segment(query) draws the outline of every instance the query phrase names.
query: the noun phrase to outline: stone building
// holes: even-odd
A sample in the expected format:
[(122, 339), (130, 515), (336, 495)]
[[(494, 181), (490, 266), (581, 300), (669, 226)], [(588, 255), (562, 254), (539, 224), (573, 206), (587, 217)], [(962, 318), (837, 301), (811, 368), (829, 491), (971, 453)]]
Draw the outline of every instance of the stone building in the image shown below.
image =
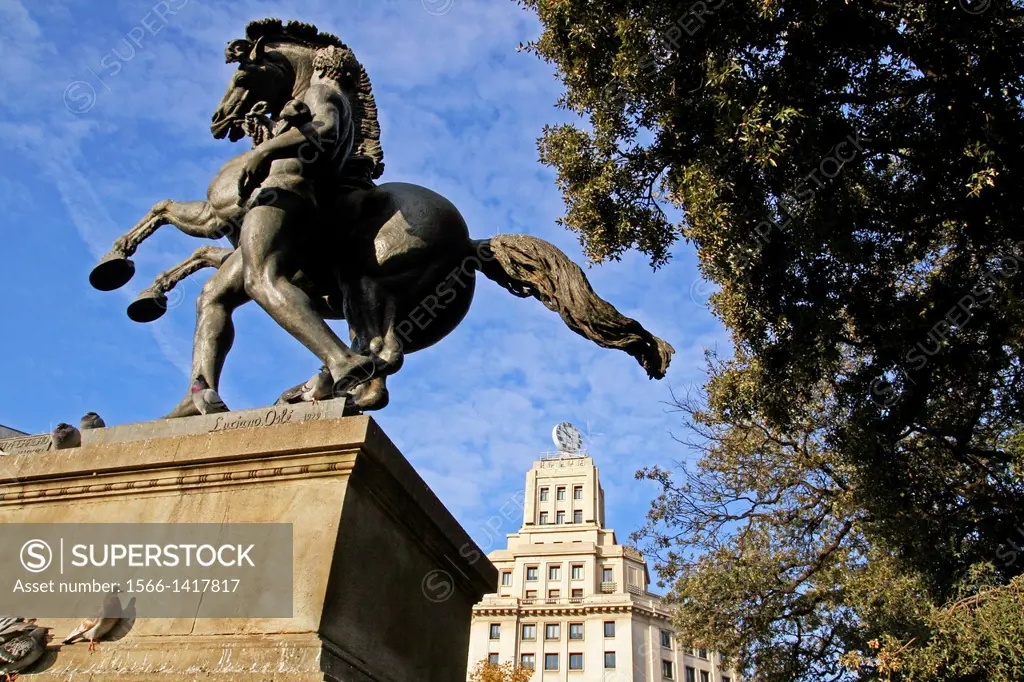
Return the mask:
[(498, 593), (486, 595), (474, 608), (469, 651), (469, 670), (482, 660), (500, 663), (512, 661), (535, 669), (533, 682), (739, 682), (733, 673), (719, 669), (717, 654), (703, 650), (683, 650), (675, 645), (668, 607), (647, 590), (650, 579), (644, 555), (635, 549), (617, 543), (614, 531), (605, 527), (605, 498), (593, 459), (577, 448), (537, 460), (526, 476), (523, 525), (518, 533), (508, 535), (507, 549), (493, 551), (488, 557), (499, 571)]
[(28, 435), (23, 432), (0, 424), (0, 439), (10, 438)]

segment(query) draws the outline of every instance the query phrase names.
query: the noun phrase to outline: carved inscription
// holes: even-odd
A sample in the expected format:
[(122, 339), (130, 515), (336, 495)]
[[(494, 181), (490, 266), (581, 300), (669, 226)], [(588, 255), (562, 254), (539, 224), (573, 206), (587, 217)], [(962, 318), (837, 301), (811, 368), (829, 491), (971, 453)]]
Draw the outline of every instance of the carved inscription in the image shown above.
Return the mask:
[(5, 454), (15, 454), (45, 450), (49, 447), (50, 439), (49, 434), (38, 434), (40, 435), (22, 436), (0, 440), (0, 453)]
[(309, 412), (296, 419), (296, 409), (284, 406), (271, 408), (261, 415), (247, 414), (233, 417), (230, 412), (224, 415), (218, 415), (216, 421), (209, 432), (227, 431), (239, 429), (265, 427), (290, 423), (301, 423), (326, 419), (326, 414), (319, 412)]

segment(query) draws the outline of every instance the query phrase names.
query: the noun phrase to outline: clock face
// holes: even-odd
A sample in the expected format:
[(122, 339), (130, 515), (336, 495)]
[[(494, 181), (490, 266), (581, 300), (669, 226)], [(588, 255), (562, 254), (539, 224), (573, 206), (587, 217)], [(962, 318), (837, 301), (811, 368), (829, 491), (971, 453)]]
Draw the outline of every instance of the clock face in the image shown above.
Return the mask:
[(566, 422), (562, 422), (555, 426), (552, 434), (554, 442), (561, 452), (578, 453), (582, 447), (582, 435), (577, 428), (570, 423)]

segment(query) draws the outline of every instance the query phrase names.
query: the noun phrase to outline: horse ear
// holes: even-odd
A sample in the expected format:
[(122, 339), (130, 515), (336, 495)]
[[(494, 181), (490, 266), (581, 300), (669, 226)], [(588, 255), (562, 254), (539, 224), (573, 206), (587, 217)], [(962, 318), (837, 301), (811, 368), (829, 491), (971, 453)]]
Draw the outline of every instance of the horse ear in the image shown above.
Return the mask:
[(264, 37), (262, 36), (255, 41), (249, 54), (248, 59), (251, 62), (258, 62), (262, 60), (264, 55)]
[(245, 63), (253, 46), (251, 42), (245, 39), (237, 39), (229, 42), (225, 50), (225, 59), (226, 63), (238, 62), (239, 63)]

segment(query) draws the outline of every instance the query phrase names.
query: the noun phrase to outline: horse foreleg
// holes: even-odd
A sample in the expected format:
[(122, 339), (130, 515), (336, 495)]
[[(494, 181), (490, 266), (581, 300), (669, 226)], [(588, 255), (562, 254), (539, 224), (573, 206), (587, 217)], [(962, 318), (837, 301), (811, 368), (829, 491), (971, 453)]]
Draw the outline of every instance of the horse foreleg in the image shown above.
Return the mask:
[(152, 235), (162, 226), (172, 224), (188, 236), (210, 239), (217, 239), (228, 236), (231, 231), (214, 213), (209, 203), (205, 201), (179, 202), (171, 200), (165, 200), (155, 204), (143, 218), (130, 230), (115, 241), (111, 249), (126, 258), (133, 255), (141, 243)]
[(231, 223), (218, 217), (209, 203), (205, 201), (181, 202), (167, 200), (156, 203), (132, 229), (114, 241), (111, 251), (104, 255), (90, 274), (90, 281), (95, 288), (102, 290), (113, 290), (126, 284), (134, 274), (134, 265), (129, 258), (144, 240), (151, 236), (161, 226), (171, 224), (190, 236), (211, 239), (227, 237), (234, 243), (237, 231)]
[(152, 285), (141, 292), (136, 299), (128, 308), (128, 316), (135, 322), (150, 322), (159, 318), (171, 307), (166, 294), (170, 291), (182, 280), (200, 270), (209, 267), (219, 268), (224, 261), (230, 256), (233, 250), (228, 248), (206, 246), (196, 249), (190, 257), (157, 276)]

